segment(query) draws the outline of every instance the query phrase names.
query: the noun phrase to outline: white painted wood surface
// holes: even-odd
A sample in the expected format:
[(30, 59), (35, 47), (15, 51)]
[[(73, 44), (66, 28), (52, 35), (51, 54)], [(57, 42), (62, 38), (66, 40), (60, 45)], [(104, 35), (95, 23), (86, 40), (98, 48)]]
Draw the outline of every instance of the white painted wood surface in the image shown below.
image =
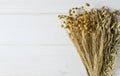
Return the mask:
[(91, 4), (91, 7), (100, 7), (101, 3), (110, 7), (119, 8), (118, 6), (120, 2), (120, 1), (116, 0), (117, 1), (107, 0), (0, 0), (0, 76), (86, 76), (86, 73), (83, 65), (77, 53), (75, 48), (69, 38), (66, 32), (60, 26), (60, 21), (57, 17), (58, 14), (67, 13), (68, 9), (72, 7), (80, 6), (87, 2)]
[(64, 44), (71, 44), (66, 32), (61, 27), (60, 21), (57, 17), (57, 15), (48, 15), (44, 14), (43, 16), (43, 14), (41, 15), (12, 15), (0, 15), (0, 44), (41, 44), (39, 45), (44, 44), (55, 44), (59, 45)]
[(79, 59), (79, 55), (75, 52), (75, 48), (74, 48), (70, 46), (0, 46), (0, 76), (72, 76), (77, 75), (75, 76), (83, 75), (85, 76), (85, 71), (83, 67), (82, 63)]
[(68, 11), (68, 9), (74, 7), (83, 5), (87, 2), (89, 2), (91, 5), (91, 7), (100, 6), (102, 5), (100, 4), (105, 5), (110, 7), (119, 8), (118, 6), (120, 2), (119, 0), (114, 0), (116, 1), (110, 0), (68, 0), (70, 1), (64, 0), (0, 0), (0, 13), (4, 14), (6, 13), (10, 13), (8, 14), (13, 13), (22, 13), (26, 14), (31, 13), (64, 13)]

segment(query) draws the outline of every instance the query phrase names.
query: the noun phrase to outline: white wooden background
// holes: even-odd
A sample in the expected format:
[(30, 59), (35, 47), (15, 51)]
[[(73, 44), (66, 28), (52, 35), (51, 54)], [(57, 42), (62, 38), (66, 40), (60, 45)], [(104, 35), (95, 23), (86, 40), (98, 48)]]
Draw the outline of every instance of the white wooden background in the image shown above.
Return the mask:
[[(68, 9), (72, 7), (84, 5), (84, 3), (89, 2), (91, 5), (91, 7), (100, 6), (102, 1), (102, 5), (108, 5), (109, 7), (120, 8), (118, 6), (120, 2), (120, 1), (116, 0), (117, 1), (107, 0), (0, 0), (0, 76), (86, 76), (86, 73), (83, 65), (77, 53), (75, 48), (71, 42), (67, 34), (60, 26), (60, 20), (56, 16), (63, 13), (67, 13)], [(120, 74), (119, 72), (116, 74)], [(119, 69), (118, 67), (117, 70)]]

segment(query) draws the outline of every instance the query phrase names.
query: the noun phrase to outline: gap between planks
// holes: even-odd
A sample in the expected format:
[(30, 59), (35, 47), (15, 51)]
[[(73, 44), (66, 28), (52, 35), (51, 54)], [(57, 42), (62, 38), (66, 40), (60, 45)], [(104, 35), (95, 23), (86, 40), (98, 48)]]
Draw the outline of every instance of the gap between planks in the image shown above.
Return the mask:
[(68, 14), (66, 13), (0, 13), (0, 15), (34, 15), (32, 16), (37, 15), (59, 15)]
[(74, 46), (71, 44), (0, 44), (0, 46)]

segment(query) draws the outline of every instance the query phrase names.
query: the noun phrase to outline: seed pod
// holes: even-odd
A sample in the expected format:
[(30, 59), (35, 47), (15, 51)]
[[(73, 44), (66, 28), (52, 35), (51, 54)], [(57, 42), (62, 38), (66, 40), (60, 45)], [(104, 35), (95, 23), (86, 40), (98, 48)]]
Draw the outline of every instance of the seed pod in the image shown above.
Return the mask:
[(88, 3), (86, 3), (86, 6), (90, 6), (90, 4)]

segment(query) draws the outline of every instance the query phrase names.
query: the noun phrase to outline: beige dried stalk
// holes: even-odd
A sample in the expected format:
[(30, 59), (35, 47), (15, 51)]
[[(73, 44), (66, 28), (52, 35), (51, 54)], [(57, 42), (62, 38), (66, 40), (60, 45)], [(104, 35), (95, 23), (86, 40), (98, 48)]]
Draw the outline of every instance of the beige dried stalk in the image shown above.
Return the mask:
[[(86, 69), (88, 76), (113, 76), (113, 72), (114, 68), (116, 55), (118, 50), (116, 48), (120, 41), (120, 22), (118, 17), (119, 13), (119, 11), (118, 10), (112, 11), (105, 7), (99, 8), (101, 9), (96, 9), (94, 8), (89, 11), (86, 11), (83, 6), (80, 8), (73, 8), (69, 10), (69, 15), (59, 15), (58, 17), (63, 20), (62, 27), (66, 29), (78, 52)], [(89, 4), (85, 4), (88, 6), (89, 6)]]

